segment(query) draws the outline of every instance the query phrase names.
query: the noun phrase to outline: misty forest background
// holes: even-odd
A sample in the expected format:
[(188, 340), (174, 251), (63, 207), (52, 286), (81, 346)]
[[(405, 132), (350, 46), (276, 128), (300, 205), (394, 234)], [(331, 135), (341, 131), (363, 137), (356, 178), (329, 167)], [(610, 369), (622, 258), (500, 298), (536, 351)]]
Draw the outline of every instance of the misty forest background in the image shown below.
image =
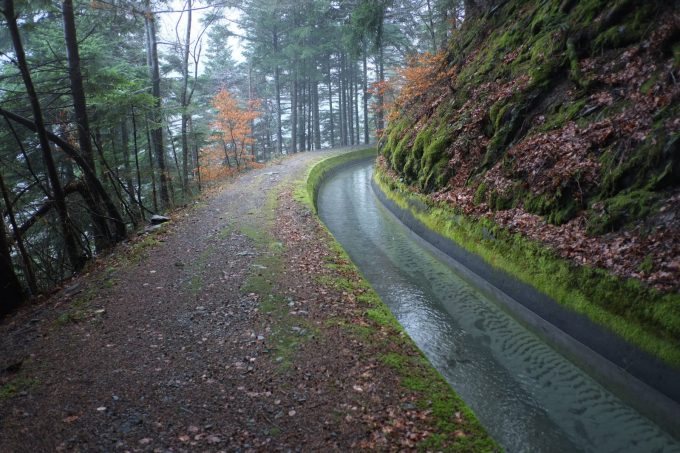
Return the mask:
[[(442, 49), (449, 37), (475, 9), (475, 2), (454, 0), (374, 0), (126, 1), (4, 1), (0, 2), (2, 25), (0, 32), (0, 178), (2, 221), (0, 232), (0, 283), (3, 293), (0, 312), (7, 312), (26, 298), (46, 292), (84, 266), (93, 257), (130, 236), (155, 214), (186, 204), (209, 184), (282, 155), (328, 147), (370, 144), (385, 127), (388, 87), (386, 81), (409, 63), (413, 65)], [(238, 43), (238, 53), (228, 43)]]

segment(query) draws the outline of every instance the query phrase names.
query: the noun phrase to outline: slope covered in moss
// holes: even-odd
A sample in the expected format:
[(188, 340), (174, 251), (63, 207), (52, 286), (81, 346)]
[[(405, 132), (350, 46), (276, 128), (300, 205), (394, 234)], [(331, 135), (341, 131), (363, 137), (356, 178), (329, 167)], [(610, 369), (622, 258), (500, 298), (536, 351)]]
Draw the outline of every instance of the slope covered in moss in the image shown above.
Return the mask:
[(506, 0), (455, 30), (444, 57), (428, 77), (427, 89), (396, 100), (390, 123), (380, 141), (382, 178), (395, 178), (415, 192), (426, 195), (434, 207), (444, 205), (458, 213), (503, 230), (509, 239), (515, 233), (548, 247), (557, 259), (587, 270), (574, 273), (573, 289), (565, 288), (564, 295), (588, 294), (587, 288), (602, 286), (577, 277), (594, 269), (612, 284), (640, 288), (613, 304), (599, 294), (590, 303), (630, 320), (676, 345), (680, 329), (680, 124), (680, 6), (674, 1), (534, 0)]
[(651, 1), (557, 0), (529, 1), (507, 0), (468, 21), (453, 34), (435, 84), (424, 94), (399, 102), (380, 144), (386, 165), (416, 190), (447, 202), (468, 215), (489, 217), (501, 225), (542, 241), (556, 249), (563, 257), (609, 270), (621, 276), (638, 278), (663, 291), (677, 291), (680, 286), (680, 189), (680, 153), (678, 142), (680, 127), (680, 16), (678, 2)]

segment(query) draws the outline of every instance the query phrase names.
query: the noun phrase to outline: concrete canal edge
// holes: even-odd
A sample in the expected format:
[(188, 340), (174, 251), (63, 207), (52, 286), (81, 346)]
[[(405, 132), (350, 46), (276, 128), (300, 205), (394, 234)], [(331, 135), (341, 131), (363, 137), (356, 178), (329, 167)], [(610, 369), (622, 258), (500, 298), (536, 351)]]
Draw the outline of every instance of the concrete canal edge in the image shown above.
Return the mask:
[[(330, 178), (348, 167), (374, 161), (377, 154), (376, 148), (357, 148), (357, 149), (332, 156), (322, 160), (310, 167), (304, 180), (299, 182), (296, 192), (296, 198), (313, 209), (317, 221), (327, 231), (331, 246), (343, 252), (349, 266), (360, 277), (361, 283), (369, 291), (365, 293), (374, 302), (363, 314), (382, 327), (394, 332), (396, 336), (388, 339), (395, 344), (401, 344), (402, 352), (391, 352), (379, 359), (399, 374), (403, 380), (402, 385), (406, 391), (416, 391), (423, 396), (432, 418), (433, 427), (432, 436), (427, 438), (426, 443), (416, 445), (419, 450), (443, 451), (440, 442), (452, 439), (456, 445), (453, 450), (469, 451), (498, 452), (503, 450), (490, 435), (469, 406), (457, 393), (409, 336), (354, 263), (318, 216), (317, 207), (319, 188)], [(461, 431), (459, 415), (463, 414), (465, 432)], [(466, 440), (472, 443), (466, 444)]]
[(306, 179), (305, 186), (308, 198), (315, 213), (317, 213), (317, 205), (319, 189), (323, 184), (323, 182), (345, 168), (356, 164), (362, 161), (367, 161), (373, 159), (377, 156), (377, 148), (363, 148), (352, 151), (336, 155), (322, 160), (311, 167)]
[(534, 288), (484, 261), (481, 257), (466, 250), (450, 239), (430, 229), (389, 197), (373, 178), (372, 185), (374, 194), (380, 201), (411, 233), (413, 237), (420, 241), (457, 271), (461, 276), (491, 299), (523, 325), (584, 370), (595, 379), (641, 413), (651, 419), (676, 438), (680, 439), (680, 370), (670, 366), (595, 323), (585, 316), (564, 307)]

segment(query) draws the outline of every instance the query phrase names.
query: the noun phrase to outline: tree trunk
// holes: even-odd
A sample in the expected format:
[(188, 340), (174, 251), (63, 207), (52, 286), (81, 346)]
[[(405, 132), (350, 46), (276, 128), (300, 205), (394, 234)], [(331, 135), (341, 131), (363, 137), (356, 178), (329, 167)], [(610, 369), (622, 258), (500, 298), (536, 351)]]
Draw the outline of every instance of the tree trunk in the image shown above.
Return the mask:
[(300, 118), (299, 123), (300, 123), (299, 132), (299, 143), (301, 152), (306, 150), (306, 129), (307, 125), (306, 116), (306, 77), (302, 79), (302, 83), (298, 83), (300, 91), (298, 103), (300, 108), (299, 114)]
[(86, 109), (86, 102), (81, 71), (77, 37), (73, 9), (72, 0), (63, 0), (62, 5), (62, 13), (64, 25), (64, 33), (69, 71), (69, 76), (74, 108), (75, 117), (77, 125), (77, 132), (81, 155), (90, 167), (95, 170), (94, 154), (90, 134), (89, 122)]
[[(130, 161), (129, 138), (129, 134), (127, 122), (127, 117), (121, 123), (121, 145), (123, 156), (123, 164), (125, 173), (124, 178), (129, 200), (131, 206), (137, 205), (136, 193), (132, 178), (132, 174)], [(138, 212), (131, 219), (134, 225), (137, 223), (138, 217)]]
[[(75, 115), (80, 152), (87, 164), (95, 171), (94, 154), (91, 140), (89, 123), (81, 70), (78, 45), (72, 0), (63, 0), (62, 7), (62, 14), (64, 25), (64, 33), (69, 71), (69, 77)], [(106, 218), (99, 204), (95, 202), (90, 208), (92, 211), (91, 215), (95, 238), (95, 242), (97, 250), (109, 247), (116, 242), (116, 238), (111, 232)], [(86, 177), (86, 182), (92, 198), (97, 199), (97, 193), (90, 179)], [(119, 239), (125, 238), (125, 227), (123, 223), (122, 227), (117, 224), (118, 232), (123, 234)], [(121, 221), (120, 214), (111, 216), (116, 222)]]
[[(6, 19), (14, 48), (18, 67), (29, 98), (34, 117), (35, 124), (46, 169), (62, 232), (66, 254), (73, 269), (80, 270), (86, 261), (79, 251), (76, 236), (69, 217), (64, 193), (52, 155), (52, 150), (48, 139), (41, 108), (29, 71), (17, 24), (17, 17), (14, 10), (13, 0), (3, 0), (3, 13)], [(4, 241), (4, 230), (1, 235)]]
[(152, 116), (153, 126), (150, 131), (154, 152), (158, 166), (159, 174), (159, 179), (160, 197), (162, 208), (166, 208), (170, 206), (170, 198), (168, 188), (168, 174), (165, 159), (165, 154), (163, 142), (163, 135), (161, 109), (160, 74), (157, 46), (156, 25), (155, 18), (151, 10), (150, 4), (149, 0), (146, 0), (146, 10), (145, 18), (147, 41), (147, 61), (149, 64), (149, 68), (152, 87), (151, 93), (154, 101), (154, 106), (152, 110)]
[[(274, 79), (275, 85), (276, 107), (276, 116), (277, 138), (277, 144), (276, 148), (279, 155), (282, 155), (282, 132), (281, 97), (280, 74), (280, 68), (277, 62), (275, 66)], [(278, 33), (274, 30), (273, 37), (273, 44), (275, 53), (278, 57), (279, 48)]]
[(347, 100), (347, 96), (346, 92), (347, 88), (345, 61), (345, 55), (342, 53), (340, 64), (340, 92), (341, 98), (340, 102), (341, 110), (340, 108), (341, 124), (341, 145), (346, 146), (349, 144), (348, 139), (348, 127)]
[(363, 50), (363, 56), (362, 60), (363, 66), (363, 97), (362, 95), (363, 103), (364, 131), (364, 144), (368, 145), (369, 141), (369, 128), (368, 105), (368, 84), (367, 63), (366, 46), (364, 41)]
[(188, 127), (188, 123), (189, 115), (185, 113), (182, 113), (181, 118), (181, 135), (182, 157), (182, 170), (181, 172), (182, 178), (181, 178), (183, 194), (187, 195), (189, 194), (189, 181), (188, 177), (189, 171), (188, 172), (189, 162), (189, 152)]
[(353, 77), (353, 73), (352, 64), (348, 61), (346, 62), (347, 74), (347, 88), (348, 86), (347, 95), (348, 123), (349, 144), (354, 146), (354, 119), (353, 98), (354, 90)]
[(131, 111), (132, 116), (133, 136), (133, 140), (134, 154), (136, 175), (137, 189), (137, 203), (139, 208), (140, 218), (143, 219), (145, 218), (142, 200), (142, 190), (141, 173), (139, 161), (139, 151), (137, 133), (136, 116), (133, 107)]
[(147, 151), (149, 162), (149, 169), (151, 177), (152, 186), (153, 208), (155, 213), (157, 213), (159, 208), (158, 201), (157, 193), (156, 180), (154, 166), (153, 162), (152, 143), (151, 135), (147, 118), (146, 125)]
[(435, 26), (433, 18), (434, 16), (434, 12), (432, 8), (430, 0), (426, 0), (427, 9), (428, 13), (428, 29), (430, 34), (430, 38), (432, 42), (432, 54), (436, 53), (438, 49), (437, 47), (436, 32)]
[[(31, 259), (24, 245), (23, 238), (16, 221), (12, 204), (7, 187), (1, 174), (0, 175), (0, 188), (6, 209), (14, 235), (15, 241), (21, 255), (24, 266), (24, 272), (29, 289), (32, 295), (37, 295), (37, 287), (36, 280)], [(3, 228), (2, 235), (5, 236), (5, 226), (3, 220), (0, 225)]]
[(265, 143), (261, 150), (261, 156), (263, 161), (268, 161), (270, 157), (271, 151), (273, 148), (273, 140), (271, 126), (272, 119), (271, 110), (271, 104), (270, 99), (266, 99), (265, 106), (266, 106), (265, 111), (265, 128), (264, 132), (265, 138)]
[(344, 78), (343, 59), (341, 54), (339, 59), (338, 74), (338, 103), (339, 125), (339, 137), (341, 146), (346, 146), (346, 136), (345, 132), (346, 128), (345, 116), (344, 93)]
[(356, 137), (355, 142), (358, 146), (361, 142), (361, 132), (359, 112), (359, 74), (358, 74), (356, 62), (353, 62), (354, 86), (354, 109), (355, 127), (355, 131)]
[(14, 309), (26, 299), (20, 283), (15, 273), (11, 258), (10, 251), (7, 239), (4, 221), (0, 216), (0, 294), (2, 294), (2, 301), (0, 304), (0, 316), (10, 313)]
[(385, 79), (384, 76), (384, 59), (383, 36), (384, 7), (382, 8), (378, 28), (376, 35), (376, 44), (378, 51), (378, 80), (381, 86), (378, 95), (377, 128), (380, 134), (382, 134), (385, 126), (384, 121), (384, 95), (382, 91)]
[(187, 0), (186, 8), (187, 12), (186, 32), (183, 53), (182, 69), (183, 71), (183, 80), (181, 96), (181, 105), (182, 109), (181, 118), (181, 134), (182, 156), (182, 170), (181, 175), (182, 189), (185, 196), (189, 193), (188, 170), (189, 143), (188, 140), (188, 108), (190, 100), (188, 94), (189, 70), (189, 61), (192, 19), (192, 0)]
[(297, 151), (297, 120), (298, 122), (297, 113), (297, 91), (298, 89), (297, 74), (295, 74), (291, 91), (291, 152), (294, 153)]
[(313, 103), (314, 119), (314, 131), (315, 149), (321, 149), (321, 132), (320, 123), (319, 100), (319, 94), (318, 81), (315, 80), (313, 83), (313, 87), (314, 99)]
[[(255, 97), (254, 96), (252, 68), (252, 62), (248, 62), (248, 109), (251, 109), (252, 103)], [(255, 143), (250, 143), (250, 153), (253, 159), (256, 160), (256, 150)], [(254, 119), (250, 119), (250, 134), (255, 138), (255, 123)], [(247, 167), (247, 162), (244, 162), (244, 167)]]
[(191, 132), (193, 138), (194, 154), (194, 161), (196, 168), (196, 175), (198, 184), (198, 188), (199, 192), (202, 190), (202, 186), (200, 161), (200, 157), (198, 147), (198, 141), (196, 135), (194, 131), (192, 121), (190, 117), (189, 122), (189, 129)]
[(329, 118), (330, 122), (329, 126), (330, 132), (330, 143), (332, 148), (335, 147), (335, 134), (334, 129), (333, 106), (332, 79), (331, 78), (331, 58), (329, 54), (328, 61), (328, 67), (327, 81), (328, 91), (329, 113)]
[(307, 88), (308, 94), (307, 93), (308, 101), (308, 127), (307, 131), (308, 141), (308, 150), (312, 150), (316, 149), (314, 145), (315, 145), (314, 129), (314, 102), (313, 83), (310, 76), (307, 86), (309, 87)]
[[(122, 224), (123, 228), (125, 226), (120, 217), (113, 201), (106, 191), (100, 180), (95, 175), (93, 170), (84, 160), (80, 153), (69, 143), (50, 131), (44, 129), (49, 141), (60, 147), (78, 166), (82, 170), (84, 177), (88, 179), (88, 186), (95, 188), (97, 196), (103, 199), (105, 205), (110, 216), (115, 219), (117, 214), (121, 222), (115, 221), (116, 225)], [(16, 122), (37, 133), (38, 129), (36, 123), (26, 118), (8, 111), (0, 107), (0, 114), (6, 118)], [(117, 227), (117, 234), (122, 234), (123, 239), (125, 232), (124, 228), (121, 232)]]
[[(182, 181), (182, 175), (176, 148), (175, 143), (175, 137), (172, 135), (170, 127), (168, 122), (167, 127), (168, 140), (171, 145), (172, 156), (175, 166), (178, 178)], [(172, 183), (172, 181), (169, 182)]]
[(307, 105), (306, 127), (307, 147), (304, 149), (308, 151), (313, 149), (313, 128), (312, 124), (313, 110), (313, 105), (311, 85), (311, 80), (308, 75), (305, 87), (306, 85), (306, 107)]

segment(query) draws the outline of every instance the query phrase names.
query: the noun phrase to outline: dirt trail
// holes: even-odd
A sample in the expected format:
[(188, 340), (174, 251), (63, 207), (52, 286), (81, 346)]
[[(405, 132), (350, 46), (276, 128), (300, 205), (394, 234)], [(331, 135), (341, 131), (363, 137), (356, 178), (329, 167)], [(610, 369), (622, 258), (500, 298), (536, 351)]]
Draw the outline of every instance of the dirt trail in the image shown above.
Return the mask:
[[(0, 324), (0, 451), (154, 451), (337, 450), (380, 447), (391, 449), (410, 448), (430, 435), (435, 422), (430, 407), (415, 406), (421, 395), (400, 385), (399, 371), (377, 358), (393, 349), (419, 360), (409, 343), (392, 340), (387, 330), (364, 318), (365, 308), (360, 301), (365, 289), (336, 283), (339, 271), (344, 282), (356, 281), (339, 254), (330, 249), (324, 232), (307, 208), (293, 200), (292, 182), (303, 177), (310, 164), (330, 153), (304, 153), (240, 176), (197, 207), (177, 212), (169, 224), (101, 261), (91, 273), (78, 277), (47, 302), (22, 310)], [(459, 437), (467, 437), (465, 415), (456, 412)]]

